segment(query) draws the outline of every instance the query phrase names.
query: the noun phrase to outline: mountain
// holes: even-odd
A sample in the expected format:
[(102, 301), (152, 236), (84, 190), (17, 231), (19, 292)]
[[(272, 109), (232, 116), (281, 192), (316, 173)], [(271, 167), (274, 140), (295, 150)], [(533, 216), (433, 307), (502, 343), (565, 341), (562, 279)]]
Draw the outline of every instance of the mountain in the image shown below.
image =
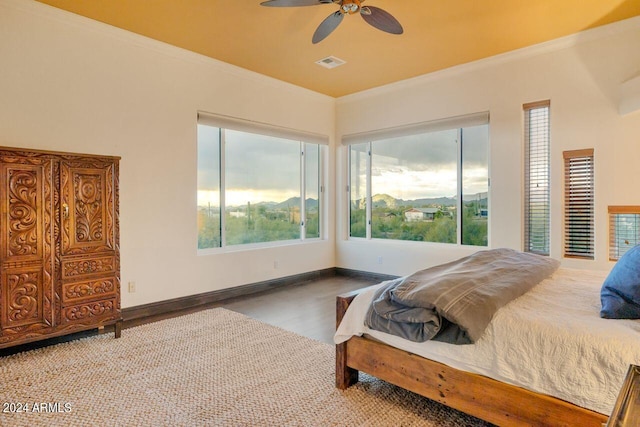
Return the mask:
[[(291, 197), (285, 201), (280, 203), (275, 204), (272, 208), (278, 210), (286, 209), (290, 207), (300, 207), (300, 197)], [(306, 200), (306, 208), (318, 208), (318, 202), (316, 199), (308, 198)]]
[(397, 199), (387, 194), (377, 194), (372, 197), (372, 201), (373, 207), (384, 207), (393, 208), (409, 206), (416, 207), (441, 206), (455, 206), (457, 202), (456, 198), (443, 197), (433, 198), (424, 198), (411, 200)]
[(377, 194), (372, 197), (372, 203), (373, 207), (383, 207), (394, 208), (398, 206), (398, 202), (402, 202), (402, 200), (398, 200), (387, 194)]
[[(264, 207), (269, 210), (285, 210), (292, 207), (300, 207), (300, 197), (292, 197), (282, 202), (265, 202), (251, 203), (251, 208), (260, 207)], [(227, 206), (227, 210), (241, 211), (245, 211), (247, 207), (248, 204)], [(307, 198), (307, 208), (318, 208), (318, 200), (311, 198)]]
[[(374, 208), (396, 208), (409, 206), (418, 208), (422, 207), (453, 206), (457, 206), (457, 197), (449, 197), (424, 198), (409, 200), (397, 199), (387, 194), (377, 194), (372, 197), (372, 203)], [(252, 207), (263, 206), (270, 210), (285, 210), (292, 207), (300, 207), (300, 197), (292, 197), (282, 202), (261, 202), (252, 204)], [(487, 203), (487, 192), (469, 195), (464, 195), (464, 202), (479, 201), (485, 204)], [(318, 200), (311, 198), (307, 198), (307, 208), (318, 208)], [(240, 206), (228, 206), (228, 209), (239, 210), (246, 210), (246, 205)], [(358, 201), (359, 208), (364, 209), (365, 204), (364, 199)]]
[[(411, 200), (397, 199), (387, 194), (377, 194), (372, 197), (372, 204), (374, 208), (390, 208), (407, 207), (409, 206), (418, 208), (423, 207), (456, 206), (457, 204), (457, 197), (448, 197), (426, 198), (415, 199)], [(487, 192), (470, 195), (464, 195), (464, 202), (475, 201), (479, 201), (486, 204), (487, 200)], [(359, 209), (365, 209), (365, 200), (361, 198), (358, 202)]]
[(441, 197), (437, 198), (424, 198), (406, 201), (402, 200), (400, 204), (402, 206), (406, 206), (410, 205), (414, 207), (419, 207), (435, 205), (440, 206), (456, 206), (457, 202), (457, 198), (453, 197)]

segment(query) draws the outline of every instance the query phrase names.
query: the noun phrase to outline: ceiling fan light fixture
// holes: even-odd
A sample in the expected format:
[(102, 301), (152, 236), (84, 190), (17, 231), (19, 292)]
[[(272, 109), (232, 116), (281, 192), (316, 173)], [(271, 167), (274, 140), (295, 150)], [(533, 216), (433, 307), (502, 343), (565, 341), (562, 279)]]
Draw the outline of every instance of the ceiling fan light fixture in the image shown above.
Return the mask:
[(345, 15), (359, 13), (362, 18), (370, 25), (382, 31), (392, 34), (402, 34), (403, 30), (402, 25), (390, 14), (382, 9), (372, 6), (361, 6), (365, 0), (268, 0), (261, 3), (262, 6), (283, 7), (310, 6), (331, 3), (338, 5), (339, 9), (323, 20), (314, 33), (312, 37), (312, 43), (316, 44), (323, 40), (335, 30), (342, 21)]
[(359, 2), (355, 1), (347, 2), (346, 1), (341, 5), (341, 9), (343, 13), (353, 14), (357, 12), (360, 8), (360, 6)]

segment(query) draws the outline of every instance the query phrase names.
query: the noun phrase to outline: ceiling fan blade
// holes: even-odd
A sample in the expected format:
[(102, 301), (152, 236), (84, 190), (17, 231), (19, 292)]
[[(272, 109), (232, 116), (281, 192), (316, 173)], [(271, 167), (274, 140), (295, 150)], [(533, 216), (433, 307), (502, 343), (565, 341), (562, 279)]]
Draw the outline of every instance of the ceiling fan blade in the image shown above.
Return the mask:
[(333, 3), (333, 0), (268, 0), (261, 3), (262, 6), (275, 7), (287, 7), (310, 6), (324, 4), (329, 3)]
[(367, 23), (380, 30), (393, 34), (403, 34), (403, 28), (399, 22), (390, 14), (382, 9), (371, 6), (363, 6), (361, 9), (361, 16)]
[(324, 39), (332, 32), (333, 32), (342, 21), (345, 15), (340, 12), (341, 11), (337, 11), (327, 17), (318, 27), (315, 32), (312, 39), (312, 43), (314, 44), (318, 43)]

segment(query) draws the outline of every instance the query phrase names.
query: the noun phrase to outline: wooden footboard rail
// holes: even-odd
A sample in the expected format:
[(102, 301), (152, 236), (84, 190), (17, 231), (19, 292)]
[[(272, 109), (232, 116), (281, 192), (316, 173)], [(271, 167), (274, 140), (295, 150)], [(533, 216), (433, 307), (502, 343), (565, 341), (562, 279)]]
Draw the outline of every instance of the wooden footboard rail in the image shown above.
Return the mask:
[[(442, 364), (364, 337), (353, 337), (346, 342), (336, 345), (336, 387), (344, 390), (358, 381), (358, 372), (362, 371), (388, 382), (471, 415), (501, 426), (560, 426), (601, 427), (607, 420), (607, 416), (574, 405), (565, 401), (545, 395), (536, 393), (483, 376), (458, 370)], [(339, 325), (349, 305), (360, 291), (355, 291), (337, 297), (336, 306), (336, 321)]]

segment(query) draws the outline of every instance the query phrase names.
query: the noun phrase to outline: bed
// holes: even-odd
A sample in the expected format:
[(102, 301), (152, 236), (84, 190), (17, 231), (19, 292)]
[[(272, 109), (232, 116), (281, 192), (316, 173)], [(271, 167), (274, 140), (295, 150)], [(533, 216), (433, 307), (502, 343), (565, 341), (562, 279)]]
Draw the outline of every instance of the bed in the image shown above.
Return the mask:
[(343, 390), (356, 382), (361, 371), (487, 421), (500, 425), (600, 426), (607, 421), (630, 364), (640, 364), (640, 320), (613, 320), (600, 318), (600, 290), (607, 273), (561, 268), (525, 294), (498, 310), (482, 337), (475, 344), (457, 345), (434, 341), (418, 343), (367, 328), (363, 320), (376, 290), (387, 282), (337, 297), (336, 366), (336, 386)]

